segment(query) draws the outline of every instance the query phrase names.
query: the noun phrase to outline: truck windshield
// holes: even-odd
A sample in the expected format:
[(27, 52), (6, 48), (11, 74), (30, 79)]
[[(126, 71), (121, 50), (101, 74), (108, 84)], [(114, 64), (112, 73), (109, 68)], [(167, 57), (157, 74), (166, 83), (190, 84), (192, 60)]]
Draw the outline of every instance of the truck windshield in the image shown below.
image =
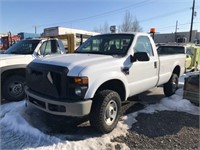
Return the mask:
[(4, 52), (4, 54), (33, 54), (34, 51), (36, 47), (40, 41), (41, 40), (24, 40), (20, 41), (13, 45)]
[(84, 53), (95, 54), (112, 55), (126, 55), (127, 52), (133, 40), (134, 35), (130, 34), (103, 34), (105, 35), (100, 35), (94, 36), (89, 39), (78, 48), (75, 52), (76, 53)]

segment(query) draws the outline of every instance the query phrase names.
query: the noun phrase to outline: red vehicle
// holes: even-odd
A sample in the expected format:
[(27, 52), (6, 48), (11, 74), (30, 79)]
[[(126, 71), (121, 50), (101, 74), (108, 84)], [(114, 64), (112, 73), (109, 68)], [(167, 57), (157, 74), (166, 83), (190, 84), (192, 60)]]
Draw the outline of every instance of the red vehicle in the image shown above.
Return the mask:
[(9, 34), (7, 36), (3, 36), (1, 39), (2, 44), (2, 48), (0, 49), (6, 50), (7, 49), (18, 41), (20, 40), (20, 36), (18, 35), (13, 35), (13, 37), (9, 31)]

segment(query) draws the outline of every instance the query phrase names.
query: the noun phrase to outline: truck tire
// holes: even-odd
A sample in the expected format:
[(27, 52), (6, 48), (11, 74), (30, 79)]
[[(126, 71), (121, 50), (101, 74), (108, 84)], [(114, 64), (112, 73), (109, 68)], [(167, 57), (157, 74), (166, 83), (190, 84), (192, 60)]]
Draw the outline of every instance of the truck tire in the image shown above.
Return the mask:
[(2, 96), (5, 100), (12, 101), (17, 101), (21, 100), (25, 98), (24, 86), (25, 82), (25, 78), (22, 76), (18, 75), (14, 75), (12, 76), (11, 76), (5, 79), (4, 83), (3, 81), (2, 90)]
[(174, 94), (178, 88), (178, 78), (177, 74), (175, 74), (173, 73), (170, 79), (167, 83), (164, 84), (164, 88), (163, 86), (165, 96), (169, 97), (170, 96)]
[(118, 122), (120, 116), (121, 106), (121, 100), (119, 95), (117, 92), (110, 90), (102, 90), (104, 91), (100, 91), (94, 98), (92, 106), (90, 118), (90, 122), (91, 126), (92, 126), (102, 133), (108, 133), (112, 131), (116, 126)]

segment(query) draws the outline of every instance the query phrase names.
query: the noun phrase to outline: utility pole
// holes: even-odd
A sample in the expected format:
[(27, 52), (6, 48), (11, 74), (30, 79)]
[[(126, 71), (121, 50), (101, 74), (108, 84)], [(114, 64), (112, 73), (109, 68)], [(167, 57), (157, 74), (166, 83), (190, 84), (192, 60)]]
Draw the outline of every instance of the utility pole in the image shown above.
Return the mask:
[(195, 0), (193, 0), (192, 12), (191, 23), (190, 31), (189, 42), (191, 42), (192, 34), (193, 22), (194, 14), (195, 4)]
[(37, 26), (34, 26), (35, 32), (36, 35), (37, 33)]
[(175, 43), (177, 40), (177, 33), (178, 25), (178, 21), (176, 21), (175, 34)]

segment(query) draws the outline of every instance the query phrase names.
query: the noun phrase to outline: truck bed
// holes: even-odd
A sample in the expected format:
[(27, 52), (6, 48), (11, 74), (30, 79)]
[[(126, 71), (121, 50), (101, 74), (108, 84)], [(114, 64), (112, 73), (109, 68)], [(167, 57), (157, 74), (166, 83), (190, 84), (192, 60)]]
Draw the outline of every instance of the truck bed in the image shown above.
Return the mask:
[(184, 70), (184, 66), (180, 64), (185, 64), (185, 58), (186, 58), (185, 54), (170, 54), (172, 55), (166, 54), (168, 55), (160, 55), (159, 58), (160, 63), (159, 76), (159, 80), (157, 85), (161, 85), (163, 84), (170, 79), (170, 77), (173, 71), (172, 69), (176, 67), (177, 66), (181, 66), (183, 67), (179, 69), (181, 70), (180, 74), (183, 74), (185, 69)]

